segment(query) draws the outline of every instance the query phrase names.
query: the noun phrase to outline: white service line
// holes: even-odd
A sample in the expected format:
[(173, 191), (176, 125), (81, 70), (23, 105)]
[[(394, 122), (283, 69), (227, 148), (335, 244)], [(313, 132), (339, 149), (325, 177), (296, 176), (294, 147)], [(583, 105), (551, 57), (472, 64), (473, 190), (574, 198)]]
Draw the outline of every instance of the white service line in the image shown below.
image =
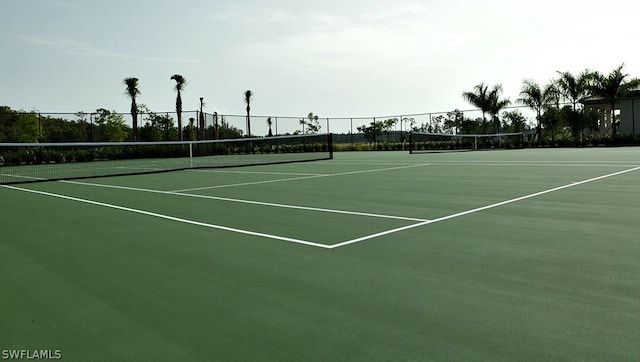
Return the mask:
[(428, 163), (421, 163), (421, 164), (402, 166), (378, 169), (365, 170), (344, 172), (340, 173), (328, 174), (321, 174), (309, 176), (263, 181), (250, 182), (234, 184), (220, 185), (204, 187), (186, 189), (174, 190), (171, 192), (186, 192), (231, 187), (251, 185), (260, 184), (281, 182), (316, 178), (329, 177), (376, 172), (388, 171), (393, 170), (411, 168), (431, 165)]
[(516, 198), (477, 208), (442, 217), (422, 222), (377, 233), (362, 237), (331, 245), (331, 249), (340, 247), (352, 244), (382, 236), (402, 231), (434, 223), (451, 219), (489, 209), (520, 201), (553, 192), (599, 180), (635, 171), (640, 170), (640, 167), (633, 168), (581, 181), (574, 182), (561, 186), (534, 193)]
[(208, 173), (222, 173), (245, 174), (249, 174), (272, 175), (280, 175), (301, 176), (323, 176), (329, 174), (307, 173), (283, 172), (278, 172), (256, 171), (236, 171), (216, 169), (188, 169), (184, 172)]
[(231, 184), (211, 186), (194, 188), (175, 190), (169, 192), (174, 192), (178, 193), (185, 192), (205, 190), (212, 189), (224, 188), (242, 186), (263, 184), (280, 182), (287, 181), (301, 180), (306, 179), (322, 177), (327, 177), (324, 175), (314, 175), (310, 176), (298, 177), (291, 178), (271, 180), (250, 182)]
[(371, 217), (391, 219), (410, 221), (419, 221), (417, 222), (427, 221), (426, 219), (389, 215), (369, 213), (342, 210), (321, 208), (282, 204), (229, 198), (205, 195), (184, 193), (169, 191), (164, 191), (131, 187), (103, 184), (88, 183), (78, 181), (62, 180), (58, 182), (96, 187), (119, 189), (125, 190), (181, 196), (231, 202), (250, 204), (265, 206), (284, 208), (312, 211), (331, 213)]
[(0, 176), (10, 177), (17, 178), (22, 178), (36, 180), (46, 180), (43, 178), (35, 177), (18, 175), (12, 174), (0, 174)]
[(321, 244), (299, 239), (292, 238), (269, 234), (256, 232), (207, 223), (190, 220), (171, 216), (122, 206), (106, 203), (85, 199), (78, 198), (54, 193), (22, 188), (8, 185), (0, 185), (0, 186), (11, 189), (53, 197), (94, 205), (120, 210), (149, 216), (189, 224), (227, 231), (237, 233), (284, 241), (326, 249), (330, 249), (330, 245)]

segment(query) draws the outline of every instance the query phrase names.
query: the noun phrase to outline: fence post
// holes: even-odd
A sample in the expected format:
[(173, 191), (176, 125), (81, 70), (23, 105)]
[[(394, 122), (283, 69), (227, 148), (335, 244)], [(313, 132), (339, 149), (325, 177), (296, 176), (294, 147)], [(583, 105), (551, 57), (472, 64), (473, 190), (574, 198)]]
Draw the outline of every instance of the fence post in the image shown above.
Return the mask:
[(632, 98), (631, 100), (632, 112), (631, 110), (632, 120), (632, 140), (635, 140), (637, 136), (636, 134), (635, 123), (635, 98)]
[(376, 119), (374, 116), (373, 121), (373, 133), (372, 131), (373, 135), (373, 142), (374, 148), (375, 150), (377, 140), (376, 139)]
[(353, 136), (353, 118), (350, 118), (350, 133), (351, 149), (353, 150), (355, 149), (354, 145)]

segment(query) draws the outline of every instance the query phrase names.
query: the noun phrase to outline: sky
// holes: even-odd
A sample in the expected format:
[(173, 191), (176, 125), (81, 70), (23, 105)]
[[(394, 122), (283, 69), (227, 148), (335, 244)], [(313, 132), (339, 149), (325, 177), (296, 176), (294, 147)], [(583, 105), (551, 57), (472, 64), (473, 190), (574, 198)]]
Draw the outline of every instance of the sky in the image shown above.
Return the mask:
[(184, 110), (199, 110), (199, 98), (204, 96), (205, 112), (242, 115), (245, 111), (244, 92), (250, 89), (254, 94), (251, 105), (252, 115), (305, 116), (310, 112), (329, 118), (382, 116), (473, 109), (461, 96), (481, 82), (503, 85), (504, 97), (516, 102), (524, 78), (547, 84), (560, 71), (578, 73), (586, 68), (606, 73), (623, 63), (628, 74), (640, 78), (640, 49), (638, 45), (639, 0), (580, 1), (566, 0), (519, 1), (515, 0), (327, 0), (311, 2), (296, 0), (202, 0), (180, 1), (158, 0), (0, 0), (0, 106), (44, 112), (91, 112), (100, 107), (127, 113), (131, 105), (122, 80), (127, 77), (138, 77), (141, 94), (137, 100), (155, 112), (174, 111), (176, 95), (171, 75), (182, 74), (188, 82), (182, 95)]

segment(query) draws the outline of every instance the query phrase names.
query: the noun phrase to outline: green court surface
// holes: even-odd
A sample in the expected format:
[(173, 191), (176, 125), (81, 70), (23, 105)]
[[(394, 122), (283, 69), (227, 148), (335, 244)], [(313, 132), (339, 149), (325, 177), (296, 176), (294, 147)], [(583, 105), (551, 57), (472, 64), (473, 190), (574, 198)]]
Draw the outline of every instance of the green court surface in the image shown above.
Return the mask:
[(336, 153), (334, 160), (225, 169), (206, 169), (143, 175), (0, 186), (0, 350), (59, 350), (64, 360), (288, 360), (292, 361), (381, 360), (640, 360), (640, 148), (597, 148), (591, 149), (536, 149), (410, 155), (403, 152), (370, 152)]

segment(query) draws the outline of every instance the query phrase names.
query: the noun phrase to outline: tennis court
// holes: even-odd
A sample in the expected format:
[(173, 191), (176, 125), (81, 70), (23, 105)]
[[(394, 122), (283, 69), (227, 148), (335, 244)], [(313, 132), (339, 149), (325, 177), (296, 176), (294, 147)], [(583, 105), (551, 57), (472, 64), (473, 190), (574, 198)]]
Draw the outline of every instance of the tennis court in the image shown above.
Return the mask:
[(64, 359), (145, 360), (550, 360), (640, 360), (640, 183), (640, 148), (587, 148), (583, 149), (534, 149), (421, 154), (398, 152), (337, 152), (332, 160), (218, 169), (196, 169), (162, 173), (0, 186), (2, 233), (0, 240), (0, 350), (60, 350)]

